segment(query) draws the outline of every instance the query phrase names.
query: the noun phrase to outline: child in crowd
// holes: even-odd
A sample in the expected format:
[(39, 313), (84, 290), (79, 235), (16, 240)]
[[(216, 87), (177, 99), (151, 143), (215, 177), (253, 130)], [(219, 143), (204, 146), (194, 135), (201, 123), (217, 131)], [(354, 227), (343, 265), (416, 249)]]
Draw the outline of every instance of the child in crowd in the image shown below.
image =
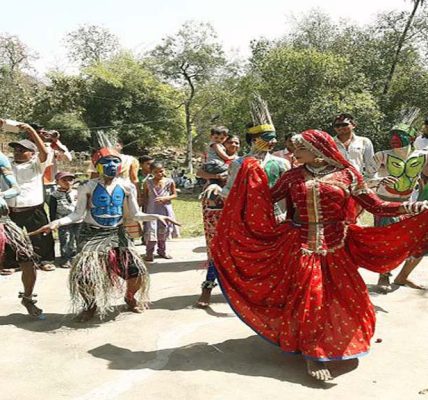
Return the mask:
[[(171, 201), (177, 197), (175, 183), (171, 178), (167, 178), (164, 166), (159, 162), (154, 162), (151, 166), (151, 176), (145, 182), (144, 186), (145, 212), (150, 214), (154, 213), (168, 216), (175, 219)], [(145, 261), (153, 261), (155, 247), (157, 243), (157, 253), (161, 258), (171, 259), (172, 257), (166, 253), (166, 239), (179, 236), (179, 231), (177, 226), (163, 224), (159, 221), (150, 221), (144, 223), (144, 235), (146, 246), (146, 252)]]
[[(55, 176), (57, 187), (58, 188), (51, 193), (49, 201), (49, 214), (51, 221), (61, 218), (70, 214), (74, 211), (77, 201), (77, 190), (73, 189), (75, 177), (73, 174), (66, 172), (58, 172)], [(58, 233), (60, 245), (61, 261), (61, 267), (66, 268), (70, 268), (72, 259), (76, 253), (77, 243), (80, 228), (81, 224), (79, 223), (59, 227)]]
[(227, 128), (223, 127), (217, 127), (211, 129), (210, 140), (207, 151), (207, 158), (205, 162), (202, 167), (204, 171), (211, 174), (226, 175), (230, 162), (236, 158), (227, 155), (226, 150), (223, 144), (225, 141), (229, 132)]

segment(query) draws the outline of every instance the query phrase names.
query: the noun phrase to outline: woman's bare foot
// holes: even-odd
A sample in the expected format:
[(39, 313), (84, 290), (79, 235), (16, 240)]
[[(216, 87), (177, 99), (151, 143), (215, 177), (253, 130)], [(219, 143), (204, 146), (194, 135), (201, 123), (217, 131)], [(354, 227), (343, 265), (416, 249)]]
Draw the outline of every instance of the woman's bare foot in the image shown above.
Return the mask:
[(390, 282), (390, 274), (380, 274), (379, 277), (377, 284), (379, 292), (384, 294), (392, 292), (393, 290), (392, 286)]
[(89, 308), (81, 311), (81, 313), (77, 316), (76, 321), (79, 322), (86, 322), (92, 319), (95, 315), (97, 308), (96, 306), (93, 306)]
[(394, 280), (394, 284), (400, 286), (405, 286), (413, 289), (426, 290), (428, 289), (428, 288), (422, 285), (420, 285), (408, 279), (399, 279), (398, 277)]
[(36, 296), (35, 295), (27, 296), (24, 296), (21, 292), (19, 296), (21, 298), (22, 298), (21, 304), (26, 308), (29, 315), (33, 317), (39, 317), (42, 313), (42, 309), (39, 308), (35, 305), (37, 301), (32, 298)]
[(306, 362), (307, 366), (307, 371), (310, 376), (320, 381), (327, 381), (333, 379), (333, 378), (328, 368), (326, 367), (324, 362), (309, 360), (307, 358)]
[(196, 307), (201, 308), (207, 308), (210, 304), (211, 295), (212, 289), (208, 288), (203, 288), (202, 291), (201, 295), (196, 303)]

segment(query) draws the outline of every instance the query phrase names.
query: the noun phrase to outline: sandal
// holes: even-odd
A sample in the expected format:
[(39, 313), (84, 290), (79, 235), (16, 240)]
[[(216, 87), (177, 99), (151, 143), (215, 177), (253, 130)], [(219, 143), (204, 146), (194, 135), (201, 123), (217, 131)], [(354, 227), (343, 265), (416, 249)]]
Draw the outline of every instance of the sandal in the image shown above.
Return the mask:
[(10, 269), (1, 269), (0, 271), (0, 275), (6, 276), (11, 275), (17, 271), (13, 268), (8, 268)]
[(158, 256), (161, 258), (168, 259), (172, 259), (173, 257), (171, 255), (167, 254), (159, 254), (158, 252)]
[(41, 264), (39, 267), (40, 270), (49, 272), (50, 271), (54, 271), (56, 268), (54, 264), (48, 263), (46, 264)]

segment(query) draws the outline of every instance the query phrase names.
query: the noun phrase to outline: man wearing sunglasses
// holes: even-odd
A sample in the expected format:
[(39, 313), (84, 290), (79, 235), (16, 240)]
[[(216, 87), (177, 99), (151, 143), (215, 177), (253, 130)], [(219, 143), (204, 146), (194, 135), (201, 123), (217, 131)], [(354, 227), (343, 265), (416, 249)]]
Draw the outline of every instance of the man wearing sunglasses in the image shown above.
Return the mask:
[[(7, 200), (11, 219), (21, 228), (25, 227), (28, 232), (34, 231), (48, 223), (48, 219), (44, 206), (43, 174), (45, 169), (48, 153), (43, 141), (34, 129), (29, 124), (21, 124), (19, 127), (21, 132), (25, 132), (29, 138), (9, 143), (9, 145), (13, 150), (13, 159), (11, 163), (13, 172), (20, 188), (20, 194), (12, 199)], [(55, 257), (54, 252), (54, 243), (52, 233), (44, 235), (39, 235), (31, 237), (34, 250), (39, 257), (39, 268), (46, 271), (50, 271), (55, 269), (54, 262)], [(13, 258), (6, 258), (7, 263), (10, 268), (16, 266), (16, 260)]]
[(353, 116), (348, 113), (343, 113), (336, 116), (333, 121), (333, 127), (336, 134), (335, 140), (339, 149), (346, 159), (352, 163), (365, 178), (372, 178), (367, 169), (371, 164), (374, 154), (373, 144), (369, 138), (356, 135), (354, 131), (356, 125)]
[(416, 138), (414, 142), (414, 146), (416, 150), (428, 149), (428, 117), (426, 117), (424, 121), (424, 124), (422, 130), (422, 134)]

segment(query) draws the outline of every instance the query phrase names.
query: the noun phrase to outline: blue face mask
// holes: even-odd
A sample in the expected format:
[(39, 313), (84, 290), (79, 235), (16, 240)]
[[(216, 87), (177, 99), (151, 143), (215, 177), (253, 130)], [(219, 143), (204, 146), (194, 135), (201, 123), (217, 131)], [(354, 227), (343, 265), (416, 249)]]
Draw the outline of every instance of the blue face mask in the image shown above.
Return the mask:
[(104, 157), (99, 160), (97, 167), (98, 172), (103, 175), (109, 177), (113, 177), (117, 176), (120, 172), (121, 166), (121, 161), (119, 158), (115, 157)]

